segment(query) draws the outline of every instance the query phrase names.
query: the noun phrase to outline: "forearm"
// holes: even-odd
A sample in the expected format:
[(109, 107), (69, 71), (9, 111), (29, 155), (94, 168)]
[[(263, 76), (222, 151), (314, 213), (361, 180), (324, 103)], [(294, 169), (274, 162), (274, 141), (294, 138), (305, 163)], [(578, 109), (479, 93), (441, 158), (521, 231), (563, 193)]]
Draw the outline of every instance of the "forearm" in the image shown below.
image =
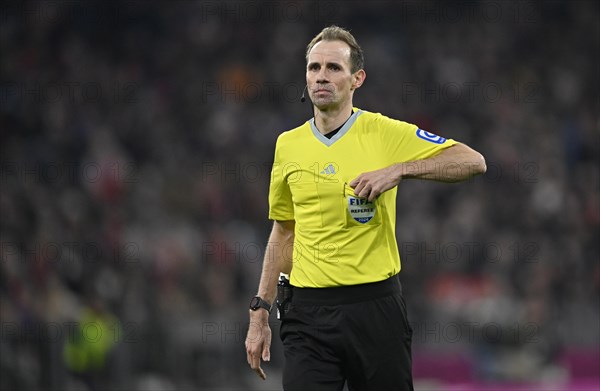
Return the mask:
[[(272, 305), (275, 299), (277, 282), (280, 272), (291, 272), (292, 256), (294, 237), (295, 221), (275, 221), (266, 249), (258, 292), (258, 296)], [(269, 312), (263, 307), (255, 310), (249, 309), (249, 320), (248, 332), (245, 343), (248, 363), (263, 380), (267, 377), (260, 365), (260, 360), (270, 361), (270, 349), (272, 334), (269, 324)]]
[(408, 179), (410, 178), (432, 180), (443, 182), (458, 182), (466, 180), (473, 176), (485, 173), (486, 169), (486, 165), (485, 160), (481, 154), (467, 146), (459, 143), (444, 150), (431, 158), (395, 164), (393, 168), (394, 173), (402, 179)]
[(276, 295), (276, 289), (278, 278), (281, 272), (289, 274), (292, 268), (292, 255), (294, 239), (294, 221), (287, 221), (285, 222), (275, 222), (266, 249), (258, 291), (258, 295), (271, 304), (274, 302)]

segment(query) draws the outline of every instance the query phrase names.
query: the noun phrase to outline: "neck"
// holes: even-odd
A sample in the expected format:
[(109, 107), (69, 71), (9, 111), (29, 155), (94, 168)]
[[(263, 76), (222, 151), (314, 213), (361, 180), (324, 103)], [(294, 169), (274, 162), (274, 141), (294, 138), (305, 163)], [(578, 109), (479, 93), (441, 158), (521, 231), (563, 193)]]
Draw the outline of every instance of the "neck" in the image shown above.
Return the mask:
[(352, 113), (352, 103), (348, 101), (348, 104), (335, 108), (319, 109), (318, 107), (314, 107), (314, 111), (315, 125), (321, 134), (326, 134), (340, 127), (349, 117)]

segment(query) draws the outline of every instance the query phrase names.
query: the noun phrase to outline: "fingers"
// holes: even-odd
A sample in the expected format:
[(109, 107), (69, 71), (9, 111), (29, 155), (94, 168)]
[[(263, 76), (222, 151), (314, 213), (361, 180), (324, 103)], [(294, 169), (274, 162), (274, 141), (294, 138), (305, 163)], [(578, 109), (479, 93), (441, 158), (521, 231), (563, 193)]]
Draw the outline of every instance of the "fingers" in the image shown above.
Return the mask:
[(266, 362), (270, 361), (270, 352), (271, 336), (272, 335), (268, 334), (265, 339), (262, 352), (262, 359)]
[(371, 202), (377, 198), (381, 193), (380, 191), (372, 187), (373, 186), (369, 183), (359, 183), (354, 190), (356, 195), (360, 198), (366, 199), (370, 202)]
[(252, 327), (252, 323), (249, 328), (249, 332), (245, 344), (247, 356), (247, 361), (250, 366), (260, 378), (264, 380), (266, 379), (266, 375), (260, 365), (261, 363), (261, 358), (265, 361), (270, 361), (270, 345), (272, 336), (268, 325), (264, 325), (263, 330), (257, 330)]
[(355, 189), (355, 193), (358, 197), (363, 198), (368, 198), (372, 192), (372, 188), (370, 183), (359, 183)]
[(349, 183), (349, 186), (353, 188), (355, 195), (361, 198), (366, 199), (370, 202), (374, 201), (381, 193), (391, 188), (386, 185), (381, 183), (381, 181), (371, 176), (372, 173), (363, 173)]
[(359, 198), (363, 198), (363, 199), (367, 198), (369, 194), (369, 190), (368, 190), (364, 188), (359, 192), (358, 191), (357, 195)]
[(248, 344), (246, 341), (246, 345), (247, 361), (248, 365), (251, 365), (251, 355)]
[(368, 173), (361, 174), (349, 183), (349, 186), (353, 188), (355, 195), (361, 198), (367, 198), (371, 196), (372, 190), (372, 186), (371, 181), (368, 176)]
[(255, 371), (262, 380), (266, 380), (266, 375), (265, 373), (260, 366), (259, 367), (255, 369)]
[(365, 183), (363, 183), (360, 176), (348, 184), (354, 189), (354, 191), (355, 195), (360, 196), (360, 192), (364, 189), (365, 185)]
[(250, 348), (247, 352), (247, 359), (250, 366), (257, 374), (260, 377), (264, 380), (266, 379), (266, 375), (260, 366), (260, 356), (258, 351), (252, 351)]

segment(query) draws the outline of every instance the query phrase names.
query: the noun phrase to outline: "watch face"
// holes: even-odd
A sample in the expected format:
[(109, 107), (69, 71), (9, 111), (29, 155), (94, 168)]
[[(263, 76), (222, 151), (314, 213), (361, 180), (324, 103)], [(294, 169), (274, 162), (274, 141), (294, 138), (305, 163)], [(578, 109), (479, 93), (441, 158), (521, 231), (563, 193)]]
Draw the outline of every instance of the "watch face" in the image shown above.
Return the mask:
[(253, 310), (255, 310), (259, 308), (259, 305), (260, 301), (259, 297), (253, 297), (251, 300), (250, 304), (250, 308)]

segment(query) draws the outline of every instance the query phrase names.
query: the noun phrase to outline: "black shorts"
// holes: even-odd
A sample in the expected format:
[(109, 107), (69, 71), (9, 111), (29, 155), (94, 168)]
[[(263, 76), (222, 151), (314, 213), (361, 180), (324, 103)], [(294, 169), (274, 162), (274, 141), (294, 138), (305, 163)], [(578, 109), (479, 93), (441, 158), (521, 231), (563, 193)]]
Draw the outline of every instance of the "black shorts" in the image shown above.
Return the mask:
[(280, 333), (284, 348), (285, 362), (283, 374), (283, 387), (285, 391), (327, 391), (342, 390), (346, 381), (350, 391), (366, 390), (381, 391), (392, 390), (396, 391), (413, 390), (411, 367), (411, 347), (412, 331), (407, 319), (406, 308), (398, 276), (380, 282), (335, 288), (295, 288), (290, 308), (281, 324)]

